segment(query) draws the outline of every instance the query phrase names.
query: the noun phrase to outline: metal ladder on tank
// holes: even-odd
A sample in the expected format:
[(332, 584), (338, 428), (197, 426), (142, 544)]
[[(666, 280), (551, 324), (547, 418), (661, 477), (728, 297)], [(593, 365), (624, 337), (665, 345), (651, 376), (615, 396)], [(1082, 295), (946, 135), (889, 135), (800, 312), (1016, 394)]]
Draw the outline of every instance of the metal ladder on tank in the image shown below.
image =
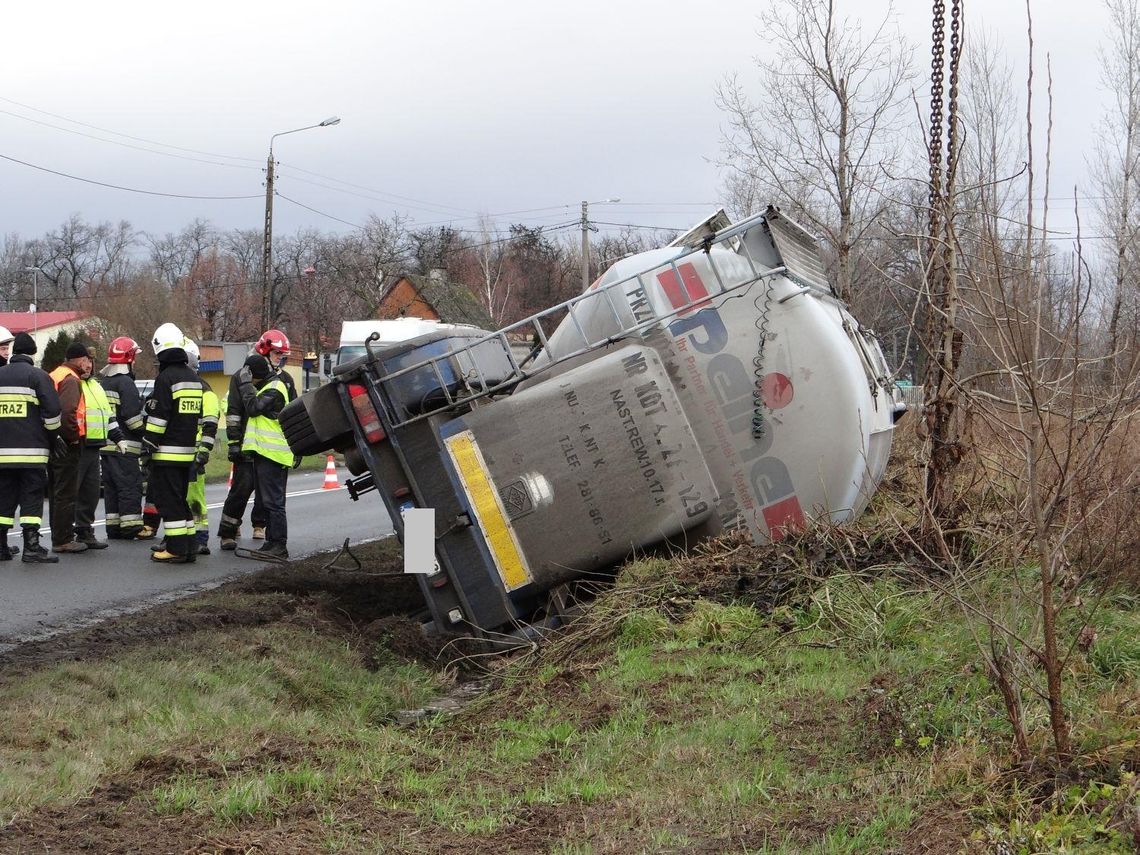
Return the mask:
[[(687, 313), (696, 307), (711, 304), (724, 295), (744, 288), (762, 279), (785, 273), (785, 267), (766, 268), (756, 262), (742, 237), (752, 229), (763, 224), (766, 215), (758, 214), (713, 234), (686, 248), (670, 260), (590, 290), (465, 345), (386, 374), (375, 381), (384, 391), (378, 396), (393, 430), (427, 418), (434, 413), (500, 393), (558, 364), (638, 334), (665, 321)], [(623, 288), (635, 282), (644, 294), (651, 293), (644, 278), (663, 268), (671, 268), (676, 281), (688, 299), (669, 312), (638, 320), (633, 314)], [(548, 353), (548, 340), (542, 322), (564, 313), (582, 340), (582, 346), (535, 365), (526, 365), (531, 356), (520, 362), (512, 351), (508, 336), (524, 333), (541, 343), (541, 352)], [(398, 399), (389, 386), (400, 378), (426, 369), (433, 373), (447, 402), (427, 412), (413, 413), (392, 403)], [(599, 338), (591, 338), (581, 317), (588, 301), (604, 300), (613, 316), (618, 330)], [(679, 268), (686, 260), (704, 254), (716, 281), (706, 284), (706, 293), (691, 295)], [(506, 376), (488, 381), (476, 358), (476, 351), (494, 342), (500, 345), (511, 367)], [(710, 248), (727, 244), (749, 265), (743, 275), (732, 276), (718, 264)], [(468, 366), (459, 376), (459, 386), (453, 391), (445, 377), (444, 366), (454, 376), (453, 368)], [(624, 317), (620, 305), (632, 319), (632, 323)]]

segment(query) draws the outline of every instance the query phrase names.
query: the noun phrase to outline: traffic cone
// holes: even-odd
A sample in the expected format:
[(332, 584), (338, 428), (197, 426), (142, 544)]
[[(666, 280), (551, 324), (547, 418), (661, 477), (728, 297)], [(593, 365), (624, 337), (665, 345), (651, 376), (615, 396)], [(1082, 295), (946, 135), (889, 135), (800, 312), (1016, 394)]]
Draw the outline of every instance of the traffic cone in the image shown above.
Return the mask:
[(333, 455), (327, 455), (327, 460), (324, 481), (322, 487), (325, 490), (338, 489), (339, 485), (337, 477), (336, 466)]
[(227, 482), (227, 489), (232, 488), (234, 469), (234, 464), (231, 463), (231, 467), (229, 471)]

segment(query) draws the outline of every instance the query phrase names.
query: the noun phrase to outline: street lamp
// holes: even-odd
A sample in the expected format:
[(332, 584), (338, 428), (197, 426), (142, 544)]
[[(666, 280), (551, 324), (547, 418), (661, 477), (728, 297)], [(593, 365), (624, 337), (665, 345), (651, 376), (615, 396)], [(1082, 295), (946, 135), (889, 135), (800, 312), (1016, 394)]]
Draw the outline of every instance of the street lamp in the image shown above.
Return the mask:
[(581, 266), (582, 288), (584, 292), (589, 286), (589, 231), (598, 229), (589, 223), (588, 214), (588, 205), (593, 204), (608, 204), (621, 202), (621, 198), (608, 198), (594, 202), (582, 201), (581, 205), (582, 255)]
[(263, 260), (263, 330), (270, 327), (273, 298), (273, 285), (271, 268), (272, 248), (272, 212), (274, 189), (274, 167), (273, 144), (277, 137), (310, 129), (337, 125), (342, 120), (334, 115), (316, 124), (277, 133), (271, 136), (267, 165)]
[(39, 266), (26, 266), (23, 271), (33, 273), (33, 300), (30, 307), (33, 315), (33, 336), (38, 330), (38, 311), (37, 307), (38, 301), (38, 273), (45, 273)]

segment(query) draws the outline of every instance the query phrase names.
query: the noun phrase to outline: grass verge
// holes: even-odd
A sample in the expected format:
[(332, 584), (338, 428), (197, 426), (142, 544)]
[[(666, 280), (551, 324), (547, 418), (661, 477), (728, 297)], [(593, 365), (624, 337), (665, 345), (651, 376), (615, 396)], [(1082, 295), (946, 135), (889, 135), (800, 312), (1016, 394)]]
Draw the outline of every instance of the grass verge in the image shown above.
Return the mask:
[[(6, 679), (0, 705), (5, 725), (0, 745), (0, 848), (189, 849), (280, 852), (728, 852), (809, 853), (994, 851), (1123, 853), (1134, 851), (1138, 803), (1136, 733), (1140, 731), (1140, 661), (1133, 655), (1140, 617), (1127, 596), (1111, 600), (1101, 614), (1097, 644), (1071, 661), (1069, 678), (1086, 774), (1065, 779), (1009, 770), (1009, 727), (958, 611), (936, 593), (895, 572), (860, 573), (806, 544), (821, 570), (810, 579), (779, 579), (756, 554), (708, 552), (682, 562), (645, 561), (629, 566), (575, 627), (531, 653), (486, 663), (494, 686), (457, 713), (402, 726), (400, 713), (454, 690), (454, 670), (395, 654), (399, 633), (358, 614), (340, 622), (317, 588), (286, 609), (280, 586), (254, 586), (182, 608), (257, 610), (258, 597), (277, 604), (265, 624), (196, 631), (171, 642), (88, 661), (58, 664)], [(997, 573), (987, 582), (999, 596), (1009, 577)]]

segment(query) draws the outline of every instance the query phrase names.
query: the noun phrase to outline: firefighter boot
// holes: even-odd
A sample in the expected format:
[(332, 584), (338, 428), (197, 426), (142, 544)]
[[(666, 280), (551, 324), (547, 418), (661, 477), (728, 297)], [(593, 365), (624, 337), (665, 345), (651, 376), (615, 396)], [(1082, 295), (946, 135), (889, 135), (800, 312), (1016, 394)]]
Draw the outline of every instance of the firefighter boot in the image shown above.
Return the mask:
[(39, 528), (34, 526), (24, 526), (23, 531), (24, 550), (21, 558), (22, 562), (27, 563), (53, 564), (59, 562), (58, 556), (50, 554), (47, 549), (41, 546), (39, 540)]
[(7, 539), (10, 526), (0, 526), (0, 561), (9, 561), (13, 559), (13, 554), (8, 545)]

